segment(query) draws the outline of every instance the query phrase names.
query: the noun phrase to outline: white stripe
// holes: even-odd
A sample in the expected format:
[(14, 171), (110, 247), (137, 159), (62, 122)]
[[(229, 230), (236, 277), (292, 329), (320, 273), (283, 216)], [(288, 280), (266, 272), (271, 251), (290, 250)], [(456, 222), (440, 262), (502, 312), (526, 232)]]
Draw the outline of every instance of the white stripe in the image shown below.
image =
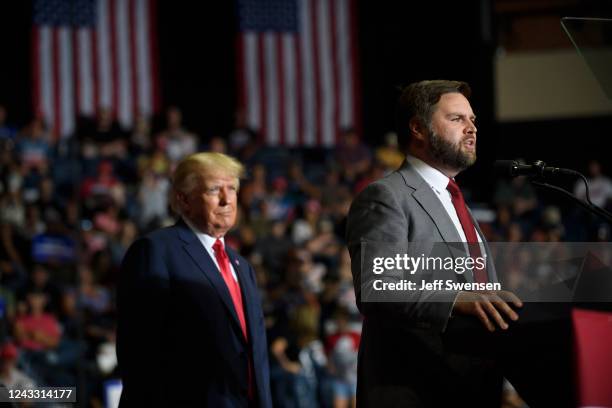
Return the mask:
[(339, 122), (340, 127), (343, 128), (354, 126), (352, 106), (353, 97), (352, 80), (352, 72), (350, 52), (350, 43), (351, 39), (350, 35), (349, 12), (349, 5), (348, 0), (336, 0), (335, 3), (336, 8), (338, 56), (338, 66), (340, 115)]
[(39, 51), (40, 69), (39, 73), (40, 89), (40, 97), (43, 117), (49, 129), (52, 129), (54, 124), (54, 104), (53, 97), (54, 93), (53, 64), (53, 39), (53, 29), (47, 26), (38, 28), (39, 34)]
[(267, 32), (263, 34), (265, 67), (264, 77), (267, 101), (266, 105), (267, 111), (265, 112), (266, 116), (266, 126), (267, 124), (265, 139), (270, 145), (277, 145), (279, 142), (279, 97), (277, 67), (277, 40), (276, 33), (272, 32)]
[(130, 50), (131, 46), (129, 32), (129, 14), (128, 7), (129, 5), (127, 0), (117, 0), (115, 10), (116, 43), (117, 49), (116, 49), (118, 73), (118, 90), (119, 94), (118, 103), (118, 115), (119, 123), (125, 128), (131, 127), (133, 119), (132, 108), (132, 88), (131, 67)]
[(98, 77), (98, 107), (107, 108), (112, 108), (113, 98), (112, 76), (111, 65), (110, 32), (110, 28), (108, 10), (110, 0), (99, 0), (97, 3), (97, 16), (96, 33), (98, 56), (97, 54)]
[(261, 96), (259, 89), (259, 72), (258, 43), (258, 35), (253, 32), (247, 32), (243, 34), (244, 50), (243, 49), (246, 86), (246, 113), (247, 123), (251, 128), (259, 130), (261, 126), (260, 119)]
[(333, 146), (335, 143), (334, 116), (335, 104), (334, 97), (335, 91), (333, 77), (333, 59), (331, 45), (331, 36), (329, 8), (329, 2), (326, 0), (318, 0), (316, 21), (317, 23), (317, 36), (319, 56), (318, 60), (320, 76), (319, 86), (321, 97), (320, 112), (320, 116), (322, 123), (322, 144), (325, 146)]
[(300, 17), (300, 56), (302, 67), (302, 93), (303, 127), (302, 131), (303, 137), (303, 145), (308, 146), (316, 145), (316, 137), (315, 133), (316, 129), (315, 102), (315, 90), (313, 61), (312, 36), (312, 32), (310, 8), (310, 0), (299, 1), (301, 9), (299, 13)]
[(135, 12), (136, 32), (136, 63), (138, 86), (138, 104), (140, 113), (148, 117), (151, 115), (153, 110), (151, 70), (152, 62), (149, 38), (149, 19), (148, 0), (136, 0)]
[(73, 63), (72, 29), (67, 27), (58, 27), (59, 55), (59, 72), (60, 110), (60, 114), (61, 120), (59, 132), (61, 137), (67, 137), (71, 135), (74, 130), (75, 113), (74, 108), (74, 86)]
[(285, 144), (289, 146), (294, 146), (298, 144), (297, 125), (298, 127), (297, 104), (297, 91), (296, 64), (295, 35), (290, 33), (284, 33), (282, 36), (283, 58), (283, 70), (284, 94), (281, 101), (284, 105), (285, 111), (285, 123), (284, 136)]
[(77, 113), (87, 116), (91, 116), (95, 113), (94, 108), (95, 104), (93, 100), (93, 88), (94, 84), (92, 60), (93, 59), (90, 46), (91, 44), (91, 33), (89, 28), (79, 28), (77, 32), (77, 49), (75, 58), (78, 58), (79, 78), (79, 98), (80, 112)]

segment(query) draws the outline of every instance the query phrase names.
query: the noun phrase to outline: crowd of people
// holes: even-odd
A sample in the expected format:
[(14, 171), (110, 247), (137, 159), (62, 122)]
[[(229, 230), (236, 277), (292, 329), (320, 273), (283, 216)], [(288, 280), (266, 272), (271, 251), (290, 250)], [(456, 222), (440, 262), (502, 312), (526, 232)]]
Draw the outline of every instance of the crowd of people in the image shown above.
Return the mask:
[[(347, 129), (334, 149), (265, 147), (257, 134), (239, 123), (229, 135), (202, 138), (187, 129), (178, 107), (167, 108), (162, 126), (153, 126), (150, 118), (138, 117), (132, 130), (119, 128), (111, 112), (101, 109), (96, 120), (80, 120), (76, 133), (69, 138), (55, 139), (41, 119), (34, 119), (21, 129), (9, 124), (5, 107), (0, 108), (0, 381), (8, 386), (77, 386), (81, 396), (94, 405), (102, 406), (105, 381), (119, 377), (115, 352), (116, 318), (115, 293), (121, 259), (129, 245), (140, 235), (175, 222), (168, 200), (171, 174), (177, 162), (189, 154), (203, 150), (229, 153), (245, 165), (249, 173), (239, 188), (239, 223), (225, 241), (253, 264), (263, 301), (269, 347), (272, 393), (276, 407), (350, 406), (354, 401), (361, 318), (355, 303), (350, 261), (344, 240), (346, 217), (354, 196), (371, 182), (398, 168), (405, 159), (394, 133), (386, 134), (378, 146), (367, 146), (355, 130)], [(471, 203), (488, 241), (608, 241), (609, 229), (585, 214), (545, 204), (524, 177), (498, 183), (489, 204)], [(612, 203), (612, 181), (602, 173), (599, 163), (589, 163), (593, 202), (605, 207)], [(584, 195), (583, 187), (576, 185), (576, 194)]]

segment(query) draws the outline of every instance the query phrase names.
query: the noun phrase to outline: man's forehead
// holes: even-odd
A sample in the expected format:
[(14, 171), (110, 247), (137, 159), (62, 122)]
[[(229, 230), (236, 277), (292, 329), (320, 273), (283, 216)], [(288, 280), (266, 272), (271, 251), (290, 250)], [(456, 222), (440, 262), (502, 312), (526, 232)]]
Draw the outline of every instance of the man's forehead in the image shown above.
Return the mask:
[(468, 113), (474, 115), (470, 104), (467, 98), (463, 94), (459, 93), (446, 93), (441, 96), (437, 104), (437, 109), (446, 113), (452, 112), (463, 113)]
[(206, 173), (202, 174), (202, 179), (205, 185), (213, 184), (223, 184), (230, 183), (232, 184), (237, 182), (237, 178), (229, 174), (222, 172), (216, 172), (212, 173)]

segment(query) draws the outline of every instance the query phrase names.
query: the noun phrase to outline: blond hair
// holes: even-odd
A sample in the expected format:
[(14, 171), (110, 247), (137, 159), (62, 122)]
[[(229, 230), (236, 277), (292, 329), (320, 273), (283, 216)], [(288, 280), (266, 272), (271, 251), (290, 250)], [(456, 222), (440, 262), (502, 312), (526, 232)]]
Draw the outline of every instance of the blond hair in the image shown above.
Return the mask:
[(236, 159), (225, 154), (213, 152), (200, 152), (188, 156), (179, 162), (172, 176), (172, 191), (170, 201), (171, 208), (177, 213), (181, 215), (181, 208), (179, 204), (177, 195), (180, 193), (187, 194), (191, 193), (196, 187), (200, 186), (206, 177), (219, 174), (236, 178), (238, 188), (240, 179), (244, 173), (244, 166)]

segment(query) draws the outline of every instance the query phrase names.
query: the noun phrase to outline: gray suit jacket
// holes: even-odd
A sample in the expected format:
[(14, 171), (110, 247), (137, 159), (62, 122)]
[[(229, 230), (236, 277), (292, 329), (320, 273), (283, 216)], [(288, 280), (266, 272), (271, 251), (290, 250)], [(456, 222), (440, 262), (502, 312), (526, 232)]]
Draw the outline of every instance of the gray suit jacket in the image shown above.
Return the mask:
[[(347, 238), (358, 305), (365, 318), (360, 350), (358, 374), (358, 406), (402, 406), (411, 407), (456, 405), (462, 401), (471, 406), (494, 406), (500, 394), (501, 377), (494, 363), (485, 358), (448, 351), (443, 340), (443, 334), (448, 322), (457, 292), (442, 290), (402, 292), (402, 301), (386, 302), (363, 301), (370, 294), (364, 292), (378, 276), (371, 273), (371, 268), (365, 262), (374, 255), (366, 254), (368, 246), (376, 252), (385, 242), (392, 251), (406, 250), (410, 256), (419, 256), (423, 245), (437, 243), (437, 254), (444, 256), (466, 256), (465, 249), (450, 244), (462, 241), (455, 226), (429, 185), (407, 161), (400, 168), (386, 177), (371, 184), (356, 197), (349, 212), (347, 227)], [(461, 281), (472, 281), (471, 274), (458, 275), (452, 273), (445, 278)], [(487, 269), (490, 281), (497, 281), (494, 266), (488, 257)], [(474, 222), (482, 238), (478, 224)], [(484, 241), (487, 254), (489, 248)]]

